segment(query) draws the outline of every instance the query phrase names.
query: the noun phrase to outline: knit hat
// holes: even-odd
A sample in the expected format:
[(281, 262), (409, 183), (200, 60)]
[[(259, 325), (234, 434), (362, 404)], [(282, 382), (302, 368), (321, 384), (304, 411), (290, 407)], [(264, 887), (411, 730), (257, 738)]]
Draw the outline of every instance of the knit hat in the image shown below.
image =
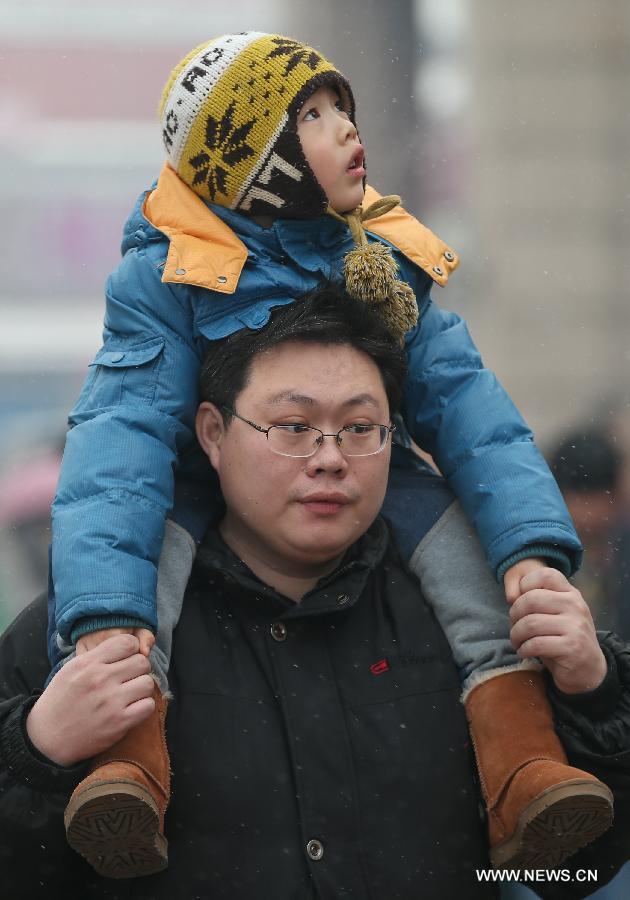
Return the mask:
[(169, 163), (183, 181), (205, 200), (250, 214), (270, 214), (283, 217), (310, 217), (326, 213), (327, 199), (304, 156), (297, 133), (297, 115), (304, 102), (323, 85), (339, 90), (345, 108), (354, 123), (355, 113), (354, 99), (349, 83), (341, 73), (317, 51), (307, 45), (285, 37), (250, 31), (221, 37), (200, 45), (175, 67), (163, 92), (160, 108), (163, 139)]
[(175, 67), (163, 91), (160, 107), (163, 140), (169, 163), (183, 181), (203, 199), (250, 215), (271, 214), (276, 217), (314, 217), (328, 212), (348, 225), (356, 246), (344, 259), (346, 290), (353, 297), (375, 305), (388, 327), (400, 339), (417, 322), (418, 312), (413, 289), (397, 278), (398, 268), (389, 248), (379, 242), (369, 244), (362, 222), (383, 214), (401, 201), (397, 196), (384, 197), (366, 210), (359, 208), (342, 216), (332, 210), (303, 153), (297, 130), (297, 116), (303, 104), (320, 87), (329, 86), (337, 90), (351, 121), (355, 124), (355, 102), (348, 80), (313, 47), (285, 37), (250, 31), (223, 36), (198, 46)]

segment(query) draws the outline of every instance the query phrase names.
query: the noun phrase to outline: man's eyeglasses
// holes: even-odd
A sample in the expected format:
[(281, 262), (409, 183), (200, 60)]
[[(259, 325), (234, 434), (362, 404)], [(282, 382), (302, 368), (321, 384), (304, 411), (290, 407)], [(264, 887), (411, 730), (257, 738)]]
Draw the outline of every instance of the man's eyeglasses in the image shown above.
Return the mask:
[(395, 429), (396, 425), (366, 424), (356, 424), (345, 426), (337, 432), (328, 434), (317, 428), (297, 423), (284, 425), (275, 425), (265, 428), (240, 415), (233, 410), (223, 406), (224, 411), (246, 423), (261, 433), (266, 435), (269, 449), (282, 456), (304, 458), (314, 455), (322, 444), (325, 437), (333, 437), (344, 456), (355, 457), (375, 455), (384, 449), (390, 435)]

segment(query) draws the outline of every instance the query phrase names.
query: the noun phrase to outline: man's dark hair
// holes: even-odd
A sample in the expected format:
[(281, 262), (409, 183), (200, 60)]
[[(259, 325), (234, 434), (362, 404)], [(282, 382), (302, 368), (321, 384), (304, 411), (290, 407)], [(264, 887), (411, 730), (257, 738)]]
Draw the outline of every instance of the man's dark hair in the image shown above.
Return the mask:
[(596, 491), (613, 491), (617, 488), (621, 472), (622, 458), (611, 439), (594, 428), (575, 431), (562, 439), (549, 456), (550, 466), (561, 489), (581, 492)]
[(366, 303), (352, 299), (333, 285), (317, 289), (296, 301), (273, 310), (269, 324), (258, 330), (242, 329), (221, 340), (210, 343), (200, 376), (200, 400), (213, 402), (221, 411), (226, 425), (232, 417), (223, 408), (233, 409), (237, 397), (247, 385), (252, 362), (255, 356), (283, 343), (290, 342), (314, 343), (325, 345), (348, 345), (368, 356), (380, 371), (392, 416), (398, 409), (402, 396), (402, 388), (407, 368), (405, 350), (396, 340), (378, 316)]

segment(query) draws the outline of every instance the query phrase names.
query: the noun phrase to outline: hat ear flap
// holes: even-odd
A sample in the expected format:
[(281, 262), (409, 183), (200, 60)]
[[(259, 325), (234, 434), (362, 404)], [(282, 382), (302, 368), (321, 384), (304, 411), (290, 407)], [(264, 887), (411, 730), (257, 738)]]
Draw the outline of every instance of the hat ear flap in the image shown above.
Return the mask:
[(328, 204), (327, 196), (317, 180), (304, 155), (297, 131), (287, 124), (277, 138), (269, 160), (254, 184), (245, 191), (235, 208), (250, 215), (265, 215), (274, 214), (283, 218), (304, 218), (324, 214)]

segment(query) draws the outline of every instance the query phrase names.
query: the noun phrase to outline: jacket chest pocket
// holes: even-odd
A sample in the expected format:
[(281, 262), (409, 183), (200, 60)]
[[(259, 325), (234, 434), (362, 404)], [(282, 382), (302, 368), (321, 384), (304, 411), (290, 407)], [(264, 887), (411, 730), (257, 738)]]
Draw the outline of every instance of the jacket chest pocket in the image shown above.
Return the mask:
[(407, 697), (444, 692), (458, 692), (460, 688), (458, 675), (449, 646), (431, 610), (418, 592), (416, 585), (391, 567), (387, 572), (387, 581), (396, 596), (381, 600), (385, 590), (356, 606), (346, 621), (338, 620), (329, 637), (335, 668), (339, 675), (345, 701), (351, 706), (392, 703)]
[(156, 337), (129, 345), (122, 340), (115, 338), (108, 340), (90, 364), (89, 373), (77, 404), (71, 415), (90, 409), (99, 409), (127, 404), (136, 406), (152, 404), (165, 342), (163, 337)]
[(369, 658), (364, 655), (353, 663), (353, 673), (347, 672), (342, 691), (346, 703), (351, 706), (365, 706), (373, 704), (393, 704), (402, 699), (419, 695), (440, 694), (444, 692), (457, 694), (460, 689), (456, 671), (448, 655), (443, 655), (435, 648), (403, 649), (390, 647), (377, 649)]

